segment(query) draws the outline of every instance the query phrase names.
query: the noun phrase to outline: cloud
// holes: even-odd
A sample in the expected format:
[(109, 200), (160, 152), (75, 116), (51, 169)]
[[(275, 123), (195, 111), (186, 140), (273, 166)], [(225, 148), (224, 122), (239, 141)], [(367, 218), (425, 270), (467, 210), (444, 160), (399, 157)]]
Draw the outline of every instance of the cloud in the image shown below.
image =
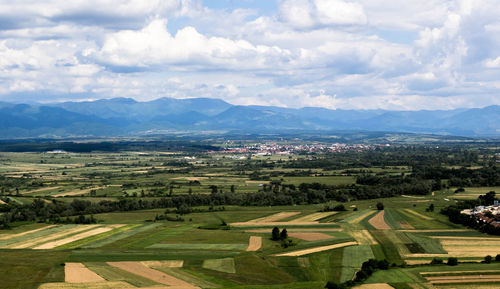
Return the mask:
[(402, 109), (474, 107), (500, 103), (498, 92), (500, 85), (500, 9), (496, 0), (431, 0), (409, 1), (367, 0), (277, 0), (276, 10), (261, 12), (256, 1), (251, 9), (235, 0), (225, 8), (210, 9), (200, 0), (80, 0), (14, 1), (0, 0), (0, 99), (26, 97), (30, 93), (43, 100), (58, 99), (129, 97), (144, 100), (167, 96), (182, 98), (200, 96), (222, 98), (235, 104), (266, 104), (295, 107), (312, 105), (333, 108), (398, 108)]
[(363, 7), (358, 2), (350, 2), (339, 0), (285, 0), (280, 2), (280, 16), (283, 21), (293, 26), (293, 27), (303, 29), (334, 25), (361, 25), (366, 24), (367, 20)]
[(173, 36), (167, 30), (165, 20), (156, 19), (139, 31), (128, 30), (116, 32), (107, 36), (101, 50), (97, 54), (97, 58), (104, 63), (121, 66), (151, 66), (174, 65), (198, 66), (203, 68), (224, 69), (230, 68), (237, 69), (251, 68), (255, 69), (269, 67), (273, 62), (289, 56), (290, 52), (275, 46), (271, 47), (260, 45), (256, 46), (245, 40), (234, 40), (218, 37), (207, 37), (201, 34), (193, 27), (186, 27), (180, 30)]
[(202, 8), (200, 1), (194, 0), (150, 0), (146, 1), (140, 0), (77, 0), (71, 1), (55, 0), (39, 1), (35, 0), (13, 1), (2, 0), (0, 3), (0, 18), (5, 20), (0, 22), (0, 26), (4, 29), (16, 29), (29, 27), (50, 26), (60, 22), (76, 23), (89, 26), (130, 27), (137, 27), (137, 25), (141, 25), (151, 17), (160, 16), (166, 17), (175, 16), (186, 16)]

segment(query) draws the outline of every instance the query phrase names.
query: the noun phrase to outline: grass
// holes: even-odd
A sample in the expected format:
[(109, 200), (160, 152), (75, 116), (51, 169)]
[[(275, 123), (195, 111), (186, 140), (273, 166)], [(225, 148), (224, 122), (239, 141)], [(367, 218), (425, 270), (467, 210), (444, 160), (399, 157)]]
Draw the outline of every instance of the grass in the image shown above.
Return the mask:
[(294, 277), (281, 270), (265, 259), (254, 255), (247, 255), (235, 257), (235, 265), (236, 271), (241, 279), (250, 281), (246, 284), (273, 284), (288, 283), (296, 281)]
[[(346, 222), (349, 223), (356, 220), (357, 219), (366, 214), (370, 211), (372, 211), (372, 214), (368, 215), (366, 215), (367, 218), (373, 216), (376, 211), (368, 210), (361, 210), (363, 211), (358, 211), (358, 212), (343, 219), (342, 222)], [(366, 219), (365, 217), (364, 219)]]
[[(172, 234), (160, 242), (163, 243), (191, 243), (195, 244), (200, 243), (200, 244), (207, 243), (219, 243), (223, 244), (236, 243), (244, 243), (248, 245), (248, 241), (251, 234), (238, 230), (207, 230), (199, 229), (193, 228), (195, 229), (182, 231), (177, 234)], [(268, 231), (271, 232), (271, 229)]]
[(371, 231), (372, 235), (380, 245), (385, 258), (386, 259), (391, 263), (401, 264), (403, 261), (400, 255), (396, 246), (388, 237), (383, 230), (377, 230), (375, 231)]
[(295, 278), (298, 281), (306, 281), (310, 280), (310, 278), (306, 271), (308, 266), (310, 268), (310, 261), (309, 257), (298, 257), (300, 258), (292, 257), (277, 257), (270, 259), (272, 263), (279, 267), (279, 268)]
[(0, 240), (0, 246), (6, 246), (21, 242), (27, 241), (35, 238), (48, 236), (56, 233), (70, 229), (76, 227), (76, 225), (59, 225), (61, 226), (57, 226), (36, 232), (32, 233), (19, 237), (4, 240)]
[(238, 252), (230, 251), (217, 251), (181, 250), (170, 250), (166, 251), (160, 250), (121, 250), (113, 249), (115, 250), (105, 249), (81, 249), (79, 250), (73, 250), (67, 258), (67, 262), (99, 262), (122, 261), (133, 261), (156, 260), (198, 260), (229, 257), (233, 257), (239, 254)]
[[(224, 211), (208, 212), (208, 206), (197, 207), (205, 211), (182, 216), (186, 222), (167, 222), (148, 223), (158, 214), (163, 214), (166, 209), (156, 209), (98, 214), (93, 216), (105, 224), (127, 224), (127, 226), (63, 245), (59, 251), (1, 250), (0, 288), (36, 288), (40, 282), (60, 282), (64, 280), (64, 262), (83, 262), (107, 279), (127, 282), (135, 286), (153, 286), (158, 284), (144, 278), (107, 265), (109, 261), (184, 260), (184, 268), (157, 268), (162, 271), (204, 288), (291, 288), (323, 288), (327, 281), (341, 282), (350, 279), (360, 264), (370, 258), (385, 259), (399, 264), (403, 261), (400, 254), (415, 250), (430, 253), (443, 253), (439, 241), (426, 236), (484, 236), (476, 231), (415, 233), (390, 230), (371, 233), (380, 244), (347, 247), (311, 254), (304, 257), (272, 257), (271, 254), (333, 244), (353, 240), (347, 233), (371, 227), (366, 221), (378, 212), (374, 210), (376, 202), (381, 201), (386, 206), (385, 221), (394, 229), (400, 229), (400, 223), (407, 222), (417, 229), (447, 229), (464, 227), (449, 223), (446, 217), (439, 214), (439, 209), (452, 203), (444, 201), (452, 193), (439, 191), (433, 196), (383, 198), (379, 200), (362, 200), (343, 203), (349, 210), (320, 220), (333, 223), (306, 226), (288, 225), (279, 228), (343, 228), (344, 232), (325, 232), (336, 239), (310, 242), (294, 239), (295, 245), (285, 249), (269, 239), (273, 225), (262, 225), (250, 227), (234, 227), (229, 230), (199, 230), (199, 226), (219, 224), (222, 217), (227, 223), (243, 222), (283, 211), (296, 211), (301, 213), (283, 220), (293, 220), (319, 211), (325, 204), (265, 207), (246, 207), (226, 206)], [(170, 185), (174, 186), (173, 195), (186, 194), (189, 188), (195, 193), (210, 193), (209, 185), (216, 185), (226, 193), (231, 185), (235, 185), (236, 192), (255, 192), (263, 188), (258, 184), (270, 182), (247, 183), (249, 170), (242, 173), (233, 170), (235, 161), (222, 154), (196, 156), (202, 163), (193, 163), (193, 171), (183, 174), (166, 170), (179, 168), (163, 164), (185, 156), (177, 154), (121, 152), (115, 153), (69, 154), (64, 156), (45, 154), (1, 154), (12, 167), (1, 167), (2, 173), (12, 171), (44, 170), (43, 177), (36, 173), (29, 174), (20, 188), (22, 192), (37, 189), (28, 182), (43, 182), (42, 188), (61, 186), (57, 190), (63, 192), (78, 190), (82, 187), (99, 187), (110, 184), (115, 185), (98, 190), (97, 197), (78, 197), (95, 203), (105, 200), (117, 200), (124, 194), (162, 192), (158, 197), (147, 196), (142, 199), (152, 201), (164, 197)], [(376, 272), (369, 281), (394, 284), (394, 288), (409, 289), (407, 284), (424, 281), (418, 272), (428, 270), (442, 271), (474, 268), (499, 269), (500, 263), (490, 264), (461, 264), (455, 267), (426, 265)], [(271, 178), (286, 184), (295, 184), (316, 182), (331, 185), (353, 184), (357, 174), (340, 177), (344, 170), (332, 171), (313, 169), (311, 173), (338, 174), (339, 176), (320, 176), (286, 177), (284, 173), (297, 170), (277, 167), (273, 169), (262, 168), (261, 172), (276, 174)], [(258, 252), (241, 252), (247, 248), (250, 234), (243, 231), (250, 228), (265, 228), (269, 232), (263, 234), (263, 249)], [(75, 225), (67, 225), (21, 237), (16, 240), (0, 241), (0, 245), (47, 235)], [(21, 224), (17, 227), (1, 233), (17, 233), (38, 228), (44, 224)], [(389, 168), (369, 168), (375, 173), (400, 174), (404, 170)], [(498, 188), (466, 188), (466, 196), (484, 192)], [(177, 177), (203, 177), (199, 186)], [(34, 198), (30, 196), (14, 197), (18, 202), (31, 203)], [(424, 212), (431, 202), (436, 205), (436, 212)], [(108, 176), (86, 177), (88, 173), (109, 173)], [(154, 165), (158, 174), (145, 174), (136, 171), (150, 171)], [(258, 160), (278, 160), (277, 156), (266, 157)], [(58, 198), (63, 202), (72, 202), (75, 198)], [(404, 210), (411, 209), (427, 219)], [(40, 191), (35, 194), (45, 195), (51, 192)], [(123, 188), (122, 184), (134, 184), (129, 188)], [(350, 205), (355, 205), (359, 211), (353, 211)], [(336, 206), (338, 202), (331, 202), (329, 206)], [(297, 159), (307, 156), (292, 156)]]
[(69, 252), (55, 251), (49, 253), (30, 250), (0, 250), (0, 284), (2, 289), (19, 288), (28, 289), (33, 288), (37, 288), (41, 282), (51, 282), (64, 280), (64, 275), (61, 276), (61, 272), (65, 267), (61, 266)]
[(140, 231), (120, 239), (106, 246), (117, 248), (145, 248), (152, 245), (160, 242), (167, 238), (170, 235), (176, 234), (183, 230), (188, 230), (192, 227), (185, 226), (176, 228), (174, 227), (169, 227), (164, 224), (157, 223), (155, 224), (150, 224), (147, 229), (145, 228), (140, 230)]
[(155, 224), (141, 225), (137, 224), (129, 226), (123, 227), (124, 230), (105, 239), (101, 239), (81, 247), (85, 248), (90, 248), (107, 247), (107, 245), (117, 242), (123, 239), (127, 238), (144, 231), (150, 230), (162, 224), (156, 223)]
[(389, 270), (379, 270), (374, 273), (364, 282), (366, 283), (415, 283), (415, 280), (402, 270), (400, 269), (391, 269)]
[(114, 229), (110, 231), (99, 234), (82, 239), (57, 247), (57, 249), (71, 249), (81, 247), (86, 244), (102, 240), (106, 240), (116, 234), (119, 233), (129, 230), (135, 226), (133, 225), (129, 225), (123, 227)]
[(108, 281), (124, 281), (138, 287), (154, 286), (159, 284), (146, 278), (139, 276), (118, 268), (110, 266), (104, 263), (85, 263), (88, 269), (93, 271)]
[(217, 271), (221, 272), (232, 273), (236, 273), (234, 258), (225, 258), (221, 259), (208, 259), (204, 261), (202, 266), (203, 268)]
[(342, 264), (343, 260), (343, 250), (346, 248), (340, 248), (329, 251), (312, 254), (308, 256), (310, 266), (305, 269), (309, 276), (310, 280), (320, 280), (325, 282), (330, 281), (339, 282), (341, 277)]
[(223, 287), (222, 289), (230, 288), (231, 289), (306, 289), (304, 288), (311, 289), (323, 289), (325, 285), (325, 282), (293, 282), (295, 283), (291, 283), (276, 285), (247, 285), (239, 286)]
[(398, 210), (398, 212), (403, 218), (407, 220), (409, 224), (413, 226), (416, 229), (448, 229), (457, 227), (455, 226), (450, 226), (449, 222), (444, 221), (444, 218), (441, 220), (442, 216), (434, 216), (439, 214), (437, 213), (432, 217), (435, 219), (428, 220), (420, 217), (405, 210)]
[(316, 177), (287, 177), (283, 180), (285, 184), (290, 184), (299, 185), (302, 183), (310, 183), (314, 182), (329, 185), (345, 185), (354, 184), (356, 180), (356, 178), (351, 176), (318, 176), (320, 177), (314, 176)]
[(201, 243), (203, 244), (197, 244), (182, 243), (178, 244), (155, 244), (146, 248), (151, 249), (176, 249), (199, 250), (225, 250), (242, 251), (247, 249), (248, 244), (207, 244)]
[(360, 269), (363, 262), (367, 261), (367, 260), (375, 257), (370, 246), (368, 245), (363, 245), (361, 246), (352, 246), (344, 248), (343, 252), (342, 265), (342, 272), (340, 282), (344, 282), (352, 279), (356, 271)]
[(208, 281), (204, 280), (204, 279), (194, 275), (185, 270), (178, 268), (153, 267), (153, 269), (160, 271), (172, 276), (185, 281), (191, 284), (198, 286), (202, 288), (216, 288), (220, 287), (218, 285)]
[(415, 243), (417, 244), (424, 249), (424, 253), (428, 253), (445, 254), (447, 253), (442, 246), (438, 240), (431, 238), (426, 237), (419, 234), (413, 233), (405, 233), (405, 235)]

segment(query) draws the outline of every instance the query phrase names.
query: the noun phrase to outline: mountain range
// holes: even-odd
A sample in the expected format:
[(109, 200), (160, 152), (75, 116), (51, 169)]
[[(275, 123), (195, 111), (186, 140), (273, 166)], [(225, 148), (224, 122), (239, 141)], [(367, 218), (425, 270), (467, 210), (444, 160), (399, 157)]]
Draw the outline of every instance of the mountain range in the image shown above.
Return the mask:
[(350, 130), (418, 133), (475, 137), (500, 137), (500, 106), (495, 105), (482, 108), (445, 110), (398, 111), (378, 110), (331, 110), (323, 108), (307, 107), (298, 109), (268, 106), (237, 106), (218, 99), (200, 98), (184, 99), (162, 98), (142, 103), (130, 98), (114, 98), (94, 101), (39, 104), (19, 104), (0, 102), (0, 138), (5, 139), (18, 138), (108, 136), (132, 136), (187, 132), (212, 132), (271, 133), (292, 131), (315, 132), (329, 132), (341, 130)]

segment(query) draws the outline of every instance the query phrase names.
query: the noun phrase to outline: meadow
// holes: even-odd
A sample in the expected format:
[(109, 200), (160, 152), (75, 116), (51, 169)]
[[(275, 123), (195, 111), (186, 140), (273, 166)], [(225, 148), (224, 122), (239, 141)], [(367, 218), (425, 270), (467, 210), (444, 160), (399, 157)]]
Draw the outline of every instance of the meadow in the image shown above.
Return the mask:
[[(454, 194), (449, 186), (423, 195), (406, 194), (373, 199), (349, 198), (338, 201), (315, 195), (301, 184), (314, 184), (316, 188), (347, 187), (356, 185), (358, 176), (398, 176), (412, 171), (408, 166), (373, 166), (367, 171), (355, 166), (350, 171), (329, 166), (299, 169), (289, 167), (296, 162), (307, 162), (308, 158), (300, 155), (286, 156), (257, 156), (242, 161), (239, 155), (175, 152), (131, 152), (97, 153), (0, 153), (1, 193), (2, 206), (30, 206), (40, 214), (22, 221), (14, 221), (0, 231), (0, 288), (7, 288), (210, 288), (323, 288), (328, 281), (338, 283), (353, 280), (364, 262), (371, 258), (387, 260), (391, 266), (388, 271), (377, 271), (366, 280), (366, 284), (387, 283), (394, 288), (446, 288), (450, 285), (500, 284), (500, 263), (493, 259), (500, 251), (500, 237), (489, 235), (452, 223), (438, 211), (464, 197), (498, 190), (498, 186), (484, 187), (466, 187), (463, 193)], [(231, 194), (255, 194), (264, 199), (285, 192), (298, 192), (294, 200), (304, 200), (288, 206), (289, 199), (273, 200), (273, 205), (245, 204), (228, 204), (222, 197)], [(50, 216), (56, 208), (76, 207), (97, 208), (87, 204), (107, 205), (107, 212), (96, 211), (67, 216), (61, 211), (59, 220)], [(449, 257), (457, 257), (458, 266), (429, 265), (436, 258), (446, 261)], [(273, 227), (287, 231), (287, 235), (273, 241)], [(199, 196), (211, 196), (211, 203), (200, 205), (194, 203)], [(494, 256), (491, 264), (480, 263), (487, 255)], [(110, 203), (130, 206), (111, 210)], [(161, 207), (165, 199), (175, 203), (170, 207)], [(147, 201), (150, 208), (133, 207)], [(460, 276), (462, 283), (446, 276)], [(341, 204), (345, 210), (330, 210)], [(379, 202), (384, 204), (384, 210), (376, 209)], [(94, 222), (80, 223), (76, 217)]]

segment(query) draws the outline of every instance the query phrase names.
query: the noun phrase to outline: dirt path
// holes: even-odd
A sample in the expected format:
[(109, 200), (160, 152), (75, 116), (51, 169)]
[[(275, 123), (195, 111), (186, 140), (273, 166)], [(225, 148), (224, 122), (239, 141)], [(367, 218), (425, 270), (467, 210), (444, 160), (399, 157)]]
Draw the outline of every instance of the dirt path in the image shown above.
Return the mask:
[(482, 273), (500, 273), (500, 270), (484, 270), (476, 271), (478, 270), (474, 271), (441, 271), (431, 272), (433, 271), (427, 272), (420, 272), (420, 275), (424, 276), (427, 275), (437, 275), (456, 274), (466, 274), (475, 273), (479, 275)]
[(0, 238), (0, 240), (3, 240), (15, 238), (19, 237), (33, 233), (50, 228), (51, 228), (57, 225), (50, 225), (41, 228), (28, 231), (16, 234), (1, 235)]
[(55, 190), (61, 187), (59, 186), (55, 186), (57, 187), (51, 187), (38, 189), (24, 192), (19, 193), (22, 195), (33, 193), (46, 191), (51, 190)]
[[(403, 229), (398, 231), (404, 232), (423, 233), (443, 232), (445, 233), (448, 232), (462, 232), (473, 231), (469, 229), (423, 229), (407, 230)], [(457, 237), (453, 237), (451, 238), (455, 238)], [(461, 238), (463, 238), (462, 236)]]
[(63, 239), (50, 242), (35, 247), (32, 249), (52, 249), (56, 247), (60, 246), (85, 238), (99, 234), (110, 231), (114, 228), (108, 227), (101, 227), (103, 228), (99, 228), (89, 231), (85, 232), (66, 238)]
[(314, 213), (304, 216), (300, 217), (296, 219), (292, 220), (292, 222), (310, 222), (317, 221), (321, 219), (325, 218), (329, 216), (337, 214), (339, 212), (317, 212), (319, 213)]
[(403, 229), (414, 229), (414, 227), (412, 225), (407, 222), (403, 221), (399, 221), (398, 223), (401, 227)]
[(178, 288), (192, 289), (199, 288), (188, 283), (182, 280), (150, 268), (144, 265), (139, 262), (107, 262), (109, 265), (126, 271), (149, 279), (156, 282), (170, 286), (179, 286)]
[(301, 250), (284, 253), (272, 255), (275, 256), (301, 256), (313, 253), (320, 252), (333, 249), (338, 248), (355, 245), (357, 245), (357, 242), (351, 241), (352, 242), (348, 242), (331, 245)]
[[(133, 289), (137, 288), (123, 281), (103, 281), (105, 282), (81, 283), (66, 283), (62, 282), (44, 283), (39, 286), (38, 289), (122, 289), (126, 288), (129, 289)], [(156, 287), (153, 289), (163, 289), (160, 287)], [(176, 289), (173, 287), (168, 287), (170, 289)], [(168, 288), (164, 287), (162, 288)]]
[(66, 192), (53, 195), (51, 196), (56, 197), (72, 196), (83, 195), (89, 193), (93, 190), (97, 190), (108, 187), (106, 186), (102, 186), (100, 187), (95, 187), (82, 190), (78, 190), (70, 192)]
[(428, 281), (434, 284), (453, 283), (462, 283), (485, 282), (500, 282), (500, 275), (463, 275), (461, 276), (447, 276), (429, 277), (425, 277)]
[(86, 230), (98, 226), (96, 225), (82, 225), (67, 230), (62, 232), (55, 233), (48, 236), (44, 236), (42, 237), (36, 238), (22, 242), (16, 243), (8, 246), (5, 248), (15, 249), (28, 248), (35, 245), (46, 242), (66, 236), (72, 234)]
[(385, 222), (384, 215), (385, 217), (385, 212), (386, 211), (382, 210), (373, 217), (368, 221), (370, 225), (372, 225), (375, 229), (384, 230), (388, 230), (393, 229)]
[(332, 224), (333, 223), (329, 223), (307, 222), (296, 222), (292, 221), (286, 222), (256, 222), (250, 221), (248, 222), (241, 222), (233, 223), (229, 224), (232, 226), (239, 227), (249, 227), (270, 226), (268, 227), (277, 226), (289, 226), (293, 225), (298, 226), (308, 226), (312, 225), (319, 226), (331, 226)]
[(405, 211), (421, 218), (425, 220), (433, 220), (433, 218), (423, 215), (413, 210), (409, 209), (404, 209)]
[(290, 232), (289, 231), (288, 236), (291, 237), (307, 241), (314, 241), (330, 239), (334, 238), (333, 236), (322, 233), (316, 232)]
[(268, 223), (273, 222), (290, 217), (302, 213), (300, 212), (281, 212), (269, 216), (263, 217), (248, 221), (250, 223)]
[[(288, 232), (339, 232), (344, 230), (341, 228), (290, 228), (292, 229), (287, 229)], [(252, 233), (271, 233), (271, 229), (253, 229), (249, 230), (245, 230), (245, 232)]]
[(1, 200), (0, 201), (0, 205), (6, 205), (7, 203)]
[(183, 266), (184, 261), (182, 260), (166, 260), (162, 261), (141, 261), (142, 264), (149, 267), (157, 267), (176, 268), (182, 268)]
[(174, 177), (176, 178), (172, 178), (172, 180), (180, 180), (184, 179), (190, 181), (197, 181), (206, 180), (209, 178), (207, 177)]
[(105, 279), (95, 273), (87, 268), (81, 263), (65, 263), (65, 282), (72, 283), (85, 283), (98, 282), (105, 281)]
[(373, 283), (371, 284), (365, 284), (354, 287), (352, 288), (355, 289), (393, 289), (395, 288), (386, 283)]
[(451, 241), (457, 241), (461, 243), (465, 243), (464, 242), (463, 240), (474, 241), (474, 243), (475, 245), (477, 241), (495, 241), (500, 242), (500, 237), (466, 237), (460, 236), (458, 241), (456, 236), (432, 236), (432, 238), (439, 239), (441, 239)]
[(374, 245), (378, 244), (374, 238), (370, 233), (368, 230), (356, 230), (358, 231), (353, 231), (349, 232), (352, 237), (361, 245)]
[(348, 221), (348, 223), (352, 224), (356, 224), (360, 222), (367, 217), (375, 212), (376, 211), (369, 211), (365, 213), (364, 213), (353, 219)]
[(262, 244), (262, 237), (258, 236), (251, 236), (249, 240), (249, 245), (246, 251), (257, 251), (261, 248)]

